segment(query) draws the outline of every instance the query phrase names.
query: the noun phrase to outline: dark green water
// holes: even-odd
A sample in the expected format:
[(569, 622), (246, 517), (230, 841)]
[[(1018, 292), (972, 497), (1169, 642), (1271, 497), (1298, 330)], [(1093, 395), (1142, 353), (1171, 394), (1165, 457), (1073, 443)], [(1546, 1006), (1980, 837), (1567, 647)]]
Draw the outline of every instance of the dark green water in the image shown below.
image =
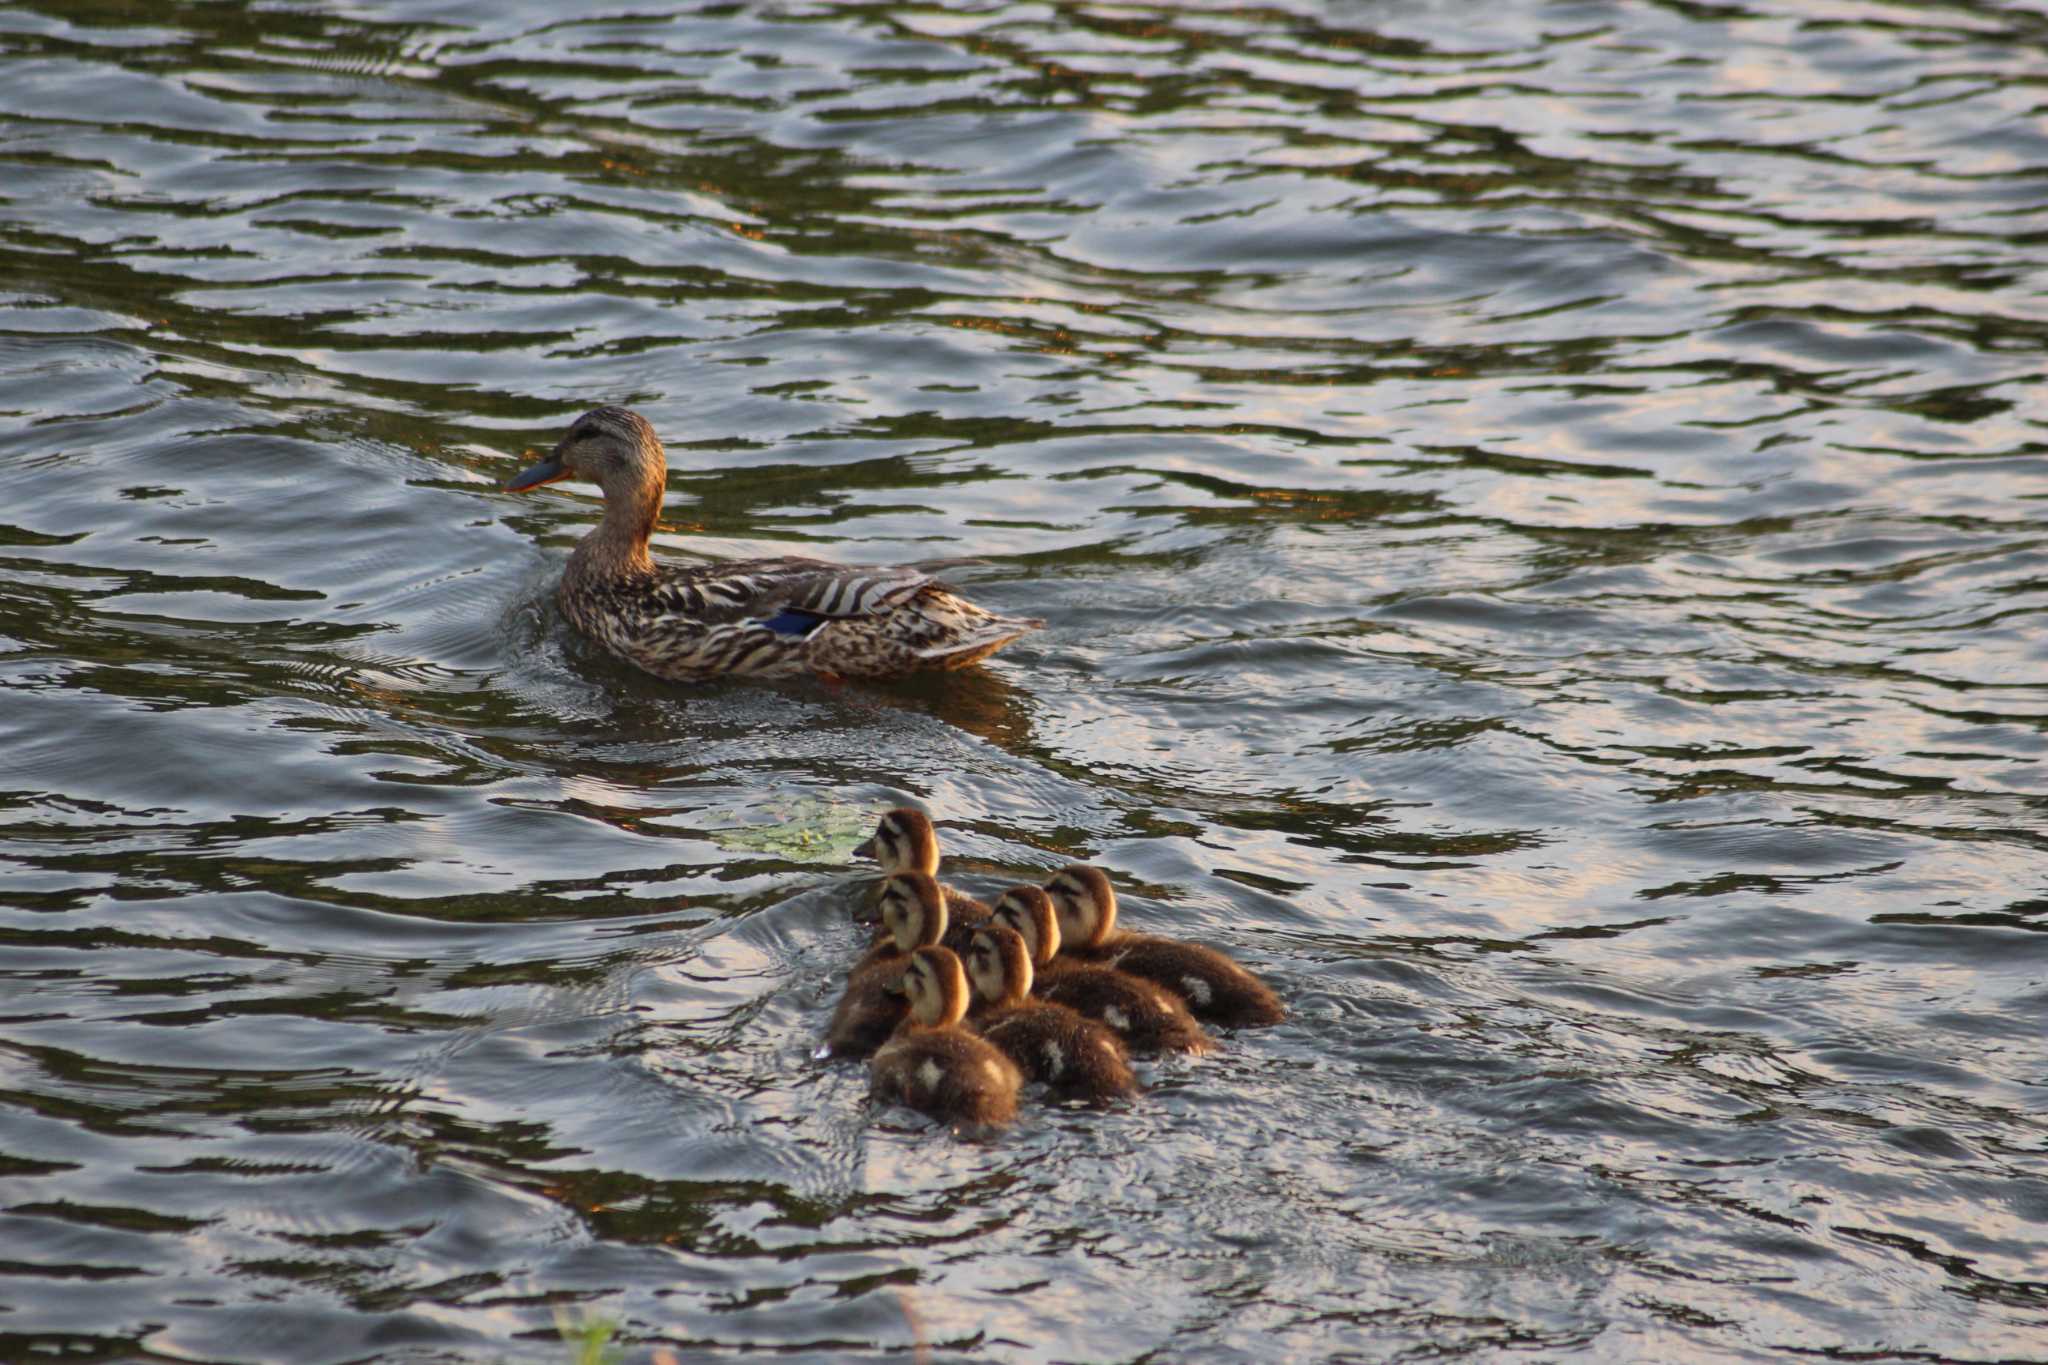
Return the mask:
[[(630, 1359), (1271, 1360), (2048, 1360), (2048, 121), (2048, 18), (1995, 3), (640, 5), (578, 18), (545, 3), (91, 4), (0, 5), (0, 1358), (217, 1362), (564, 1361), (555, 1312), (615, 1321)], [(985, 890), (1083, 856), (1111, 869), (1131, 922), (1228, 945), (1277, 984), (1294, 1018), (1200, 1061), (1148, 1065), (1149, 1095), (1109, 1115), (1034, 1106), (1009, 1134), (971, 1143), (866, 1102), (864, 1073), (807, 1059), (855, 942), (857, 871), (760, 832), (911, 800), (938, 816), (956, 881)], [(788, 550), (872, 563), (972, 553), (971, 596), (1052, 625), (971, 674), (893, 687), (665, 686), (606, 659), (564, 629), (549, 593), (594, 490), (497, 491), (525, 454), (599, 401), (636, 406), (669, 438), (668, 554)]]

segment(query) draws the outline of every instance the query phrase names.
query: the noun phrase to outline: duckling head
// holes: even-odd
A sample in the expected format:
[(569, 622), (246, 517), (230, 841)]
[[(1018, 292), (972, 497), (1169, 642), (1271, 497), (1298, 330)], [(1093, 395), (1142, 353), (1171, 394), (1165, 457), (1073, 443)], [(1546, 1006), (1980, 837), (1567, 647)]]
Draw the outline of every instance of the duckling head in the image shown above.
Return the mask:
[(1032, 963), (1042, 966), (1052, 961), (1059, 951), (1062, 943), (1061, 929), (1052, 900), (1043, 888), (1025, 885), (1005, 889), (992, 908), (992, 922), (1013, 930), (1022, 938)]
[(1114, 931), (1117, 910), (1115, 893), (1107, 875), (1098, 868), (1083, 864), (1071, 864), (1046, 883), (1045, 889), (1054, 905), (1063, 941), (1085, 947), (1094, 947), (1105, 941)]
[(878, 898), (883, 924), (900, 952), (908, 953), (923, 946), (937, 943), (948, 927), (948, 917), (943, 894), (935, 879), (922, 872), (902, 872), (890, 875), (882, 884)]
[(1017, 1005), (1029, 996), (1034, 980), (1030, 951), (1022, 936), (1016, 930), (1000, 925), (992, 925), (977, 930), (972, 937), (966, 967), (976, 994), (995, 1005)]
[(940, 1028), (958, 1024), (967, 1012), (969, 988), (965, 972), (958, 956), (950, 949), (937, 945), (927, 945), (916, 950), (905, 972), (902, 985), (909, 1000), (912, 1016), (920, 1027)]
[(929, 818), (922, 812), (910, 807), (902, 807), (887, 812), (880, 818), (874, 835), (854, 851), (858, 854), (872, 857), (881, 867), (884, 873), (907, 872), (936, 873), (940, 857), (936, 833)]
[(619, 495), (653, 488), (658, 492), (665, 482), (666, 465), (663, 447), (651, 425), (637, 413), (620, 406), (602, 406), (577, 417), (546, 459), (525, 469), (505, 485), (507, 491), (520, 492), (568, 478), (583, 478), (599, 485), (611, 503)]

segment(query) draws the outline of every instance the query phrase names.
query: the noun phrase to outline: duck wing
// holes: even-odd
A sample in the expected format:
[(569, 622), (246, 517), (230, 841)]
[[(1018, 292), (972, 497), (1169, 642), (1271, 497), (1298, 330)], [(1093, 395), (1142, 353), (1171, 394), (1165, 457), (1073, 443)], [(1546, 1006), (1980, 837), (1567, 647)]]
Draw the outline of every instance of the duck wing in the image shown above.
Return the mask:
[(819, 560), (781, 557), (734, 561), (662, 572), (652, 587), (649, 604), (660, 610), (711, 625), (758, 620), (773, 621), (795, 617), (838, 619), (885, 615), (933, 584), (929, 576), (918, 569), (897, 566), (847, 566)]

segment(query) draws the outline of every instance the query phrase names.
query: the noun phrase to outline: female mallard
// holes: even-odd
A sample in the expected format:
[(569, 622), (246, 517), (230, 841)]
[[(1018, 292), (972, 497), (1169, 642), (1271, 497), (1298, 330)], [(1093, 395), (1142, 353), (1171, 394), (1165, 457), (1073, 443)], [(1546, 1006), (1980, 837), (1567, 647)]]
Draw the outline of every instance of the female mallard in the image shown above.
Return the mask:
[(598, 484), (606, 499), (603, 520), (571, 554), (558, 591), (564, 613), (577, 628), (629, 662), (661, 677), (689, 682), (726, 674), (879, 678), (969, 666), (1043, 623), (1038, 620), (995, 615), (956, 596), (915, 568), (847, 566), (794, 557), (741, 560), (696, 567), (658, 566), (647, 551), (666, 487), (665, 450), (646, 419), (620, 406), (591, 409), (574, 422), (548, 458), (519, 473), (505, 487), (516, 493), (564, 478), (583, 477)]

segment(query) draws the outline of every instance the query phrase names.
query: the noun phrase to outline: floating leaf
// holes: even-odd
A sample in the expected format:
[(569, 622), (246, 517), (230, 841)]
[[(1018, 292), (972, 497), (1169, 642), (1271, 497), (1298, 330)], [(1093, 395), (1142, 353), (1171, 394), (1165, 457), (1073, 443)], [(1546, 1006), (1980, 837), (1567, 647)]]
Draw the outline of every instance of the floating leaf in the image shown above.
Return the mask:
[(765, 854), (793, 862), (843, 864), (853, 860), (853, 850), (872, 834), (879, 814), (875, 809), (814, 798), (802, 798), (783, 804), (764, 807), (752, 812), (758, 822), (711, 830), (711, 837), (724, 849)]

